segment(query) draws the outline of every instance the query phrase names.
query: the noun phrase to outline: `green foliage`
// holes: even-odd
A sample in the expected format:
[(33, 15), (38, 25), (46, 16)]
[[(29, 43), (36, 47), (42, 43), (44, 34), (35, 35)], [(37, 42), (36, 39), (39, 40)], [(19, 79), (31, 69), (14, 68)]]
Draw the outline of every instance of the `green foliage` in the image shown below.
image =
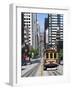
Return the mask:
[(62, 60), (63, 58), (63, 49), (60, 49), (59, 56), (59, 60)]
[[(32, 48), (29, 52), (29, 54), (31, 58), (35, 58), (38, 54), (39, 50), (37, 49)], [(33, 52), (34, 56), (32, 56), (32, 54)]]

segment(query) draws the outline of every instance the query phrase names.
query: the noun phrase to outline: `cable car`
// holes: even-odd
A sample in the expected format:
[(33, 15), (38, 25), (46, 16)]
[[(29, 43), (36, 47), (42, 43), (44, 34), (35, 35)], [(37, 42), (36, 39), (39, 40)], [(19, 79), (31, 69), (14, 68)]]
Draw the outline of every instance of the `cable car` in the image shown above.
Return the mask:
[(58, 66), (59, 64), (58, 53), (56, 48), (49, 48), (44, 51), (43, 60), (43, 65), (45, 71), (47, 68), (53, 68)]

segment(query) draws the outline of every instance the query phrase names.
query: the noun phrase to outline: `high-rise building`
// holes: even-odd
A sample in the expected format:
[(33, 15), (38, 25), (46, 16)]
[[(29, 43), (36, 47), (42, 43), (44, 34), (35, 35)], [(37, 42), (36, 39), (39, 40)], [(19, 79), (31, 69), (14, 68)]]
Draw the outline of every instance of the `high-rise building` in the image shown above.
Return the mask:
[[(60, 40), (63, 41), (63, 15), (61, 14), (48, 14), (48, 18), (45, 19), (45, 25), (44, 38), (45, 47), (48, 46), (53, 47), (53, 45), (54, 47), (56, 43), (56, 39), (57, 35), (56, 37), (58, 29), (60, 33), (59, 32), (60, 36)], [(47, 41), (46, 36), (47, 32), (48, 34), (48, 45), (47, 45), (46, 41), (47, 43), (46, 39)], [(48, 32), (45, 31), (48, 29)]]
[(40, 56), (41, 56), (44, 49), (44, 33), (42, 32), (40, 32)]
[(32, 14), (28, 12), (22, 12), (21, 15), (21, 45), (22, 51), (22, 55), (23, 57), (23, 53), (28, 54), (30, 49), (32, 46)]
[(37, 23), (37, 27), (36, 38), (36, 47), (38, 50), (40, 56), (40, 26), (38, 21)]
[(22, 12), (21, 15), (21, 20), (22, 24), (21, 22), (22, 29), (21, 27), (22, 36), (21, 34), (22, 38), (21, 37), (22, 40), (22, 47), (26, 46), (24, 45), (28, 45), (32, 46), (32, 14), (28, 12)]
[(33, 46), (32, 46), (35, 50), (36, 48), (36, 41), (37, 43), (36, 39), (37, 27), (37, 15), (38, 14), (34, 13), (32, 15), (32, 42)]
[(44, 47), (47, 48), (48, 42), (48, 18), (45, 18), (44, 29)]
[(21, 37), (22, 35), (21, 41), (22, 39), (22, 48), (26, 48), (27, 47), (37, 49), (39, 48), (39, 37), (40, 27), (37, 21), (37, 14), (35, 13), (26, 12), (22, 12), (21, 15), (21, 35), (22, 33)]
[(59, 29), (60, 33), (60, 39), (63, 40), (63, 15), (61, 14), (48, 14), (48, 41), (51, 46), (54, 46), (55, 45), (57, 32)]
[(39, 50), (40, 44), (40, 26), (38, 22), (37, 21), (37, 26), (36, 37), (36, 46)]
[(32, 47), (35, 49), (39, 49), (40, 43), (40, 26), (37, 20), (37, 14), (36, 13), (32, 13)]

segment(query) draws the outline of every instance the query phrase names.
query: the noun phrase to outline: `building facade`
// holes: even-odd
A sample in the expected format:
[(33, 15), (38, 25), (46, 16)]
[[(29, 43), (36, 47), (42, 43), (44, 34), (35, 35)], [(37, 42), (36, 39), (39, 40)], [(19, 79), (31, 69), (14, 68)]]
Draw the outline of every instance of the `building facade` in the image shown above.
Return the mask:
[(44, 33), (42, 32), (40, 32), (40, 55), (41, 57), (44, 49)]
[(38, 22), (37, 21), (37, 26), (36, 37), (36, 48), (38, 48), (39, 50), (40, 46), (40, 26)]
[(59, 29), (60, 33), (60, 39), (63, 40), (63, 15), (59, 14), (48, 14), (48, 32), (49, 30), (48, 36), (48, 40), (50, 45), (53, 46), (55, 45), (57, 32)]
[(21, 42), (22, 54), (25, 53), (27, 53), (27, 55), (29, 51), (32, 46), (32, 14), (28, 12), (22, 12), (21, 15)]
[(34, 13), (32, 15), (32, 40), (33, 48), (36, 49), (36, 41), (37, 43), (36, 39), (37, 27), (37, 15), (38, 14)]
[(36, 13), (22, 12), (21, 15), (21, 35), (22, 33), (21, 37), (21, 41), (22, 39), (21, 44), (23, 51), (23, 53), (26, 47), (30, 49), (32, 48), (37, 49), (39, 48), (40, 43), (39, 39), (40, 41), (40, 34), (39, 36), (40, 31), (40, 27), (38, 22), (37, 21), (37, 14)]
[(39, 53), (38, 53), (40, 56), (40, 26), (38, 22), (37, 21), (37, 26), (36, 39), (36, 47)]
[(40, 45), (40, 26), (37, 20), (37, 14), (36, 13), (32, 13), (32, 40), (33, 48), (35, 49), (39, 49)]
[[(54, 47), (56, 43), (56, 39), (57, 35), (56, 37), (58, 29), (60, 33), (59, 32), (60, 36), (60, 40), (63, 41), (63, 15), (61, 14), (48, 14), (48, 18), (45, 19), (45, 30), (44, 35), (46, 36), (47, 33), (48, 33), (48, 46)], [(47, 45), (46, 41), (47, 42), (45, 37), (43, 38), (45, 38), (44, 41), (45, 39), (44, 43), (45, 41), (45, 46)], [(46, 34), (46, 32), (47, 28), (48, 30), (48, 31)]]
[(47, 48), (48, 42), (48, 35), (47, 37), (48, 33), (48, 18), (45, 18), (44, 27), (44, 47)]

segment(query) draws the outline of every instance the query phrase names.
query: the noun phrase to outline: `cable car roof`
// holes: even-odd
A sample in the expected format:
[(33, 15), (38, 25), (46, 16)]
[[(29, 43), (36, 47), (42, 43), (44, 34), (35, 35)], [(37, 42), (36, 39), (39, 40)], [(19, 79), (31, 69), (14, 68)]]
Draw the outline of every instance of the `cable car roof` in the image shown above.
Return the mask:
[(57, 49), (55, 48), (49, 48), (47, 49), (46, 50), (45, 48), (44, 53), (47, 52), (57, 52)]

